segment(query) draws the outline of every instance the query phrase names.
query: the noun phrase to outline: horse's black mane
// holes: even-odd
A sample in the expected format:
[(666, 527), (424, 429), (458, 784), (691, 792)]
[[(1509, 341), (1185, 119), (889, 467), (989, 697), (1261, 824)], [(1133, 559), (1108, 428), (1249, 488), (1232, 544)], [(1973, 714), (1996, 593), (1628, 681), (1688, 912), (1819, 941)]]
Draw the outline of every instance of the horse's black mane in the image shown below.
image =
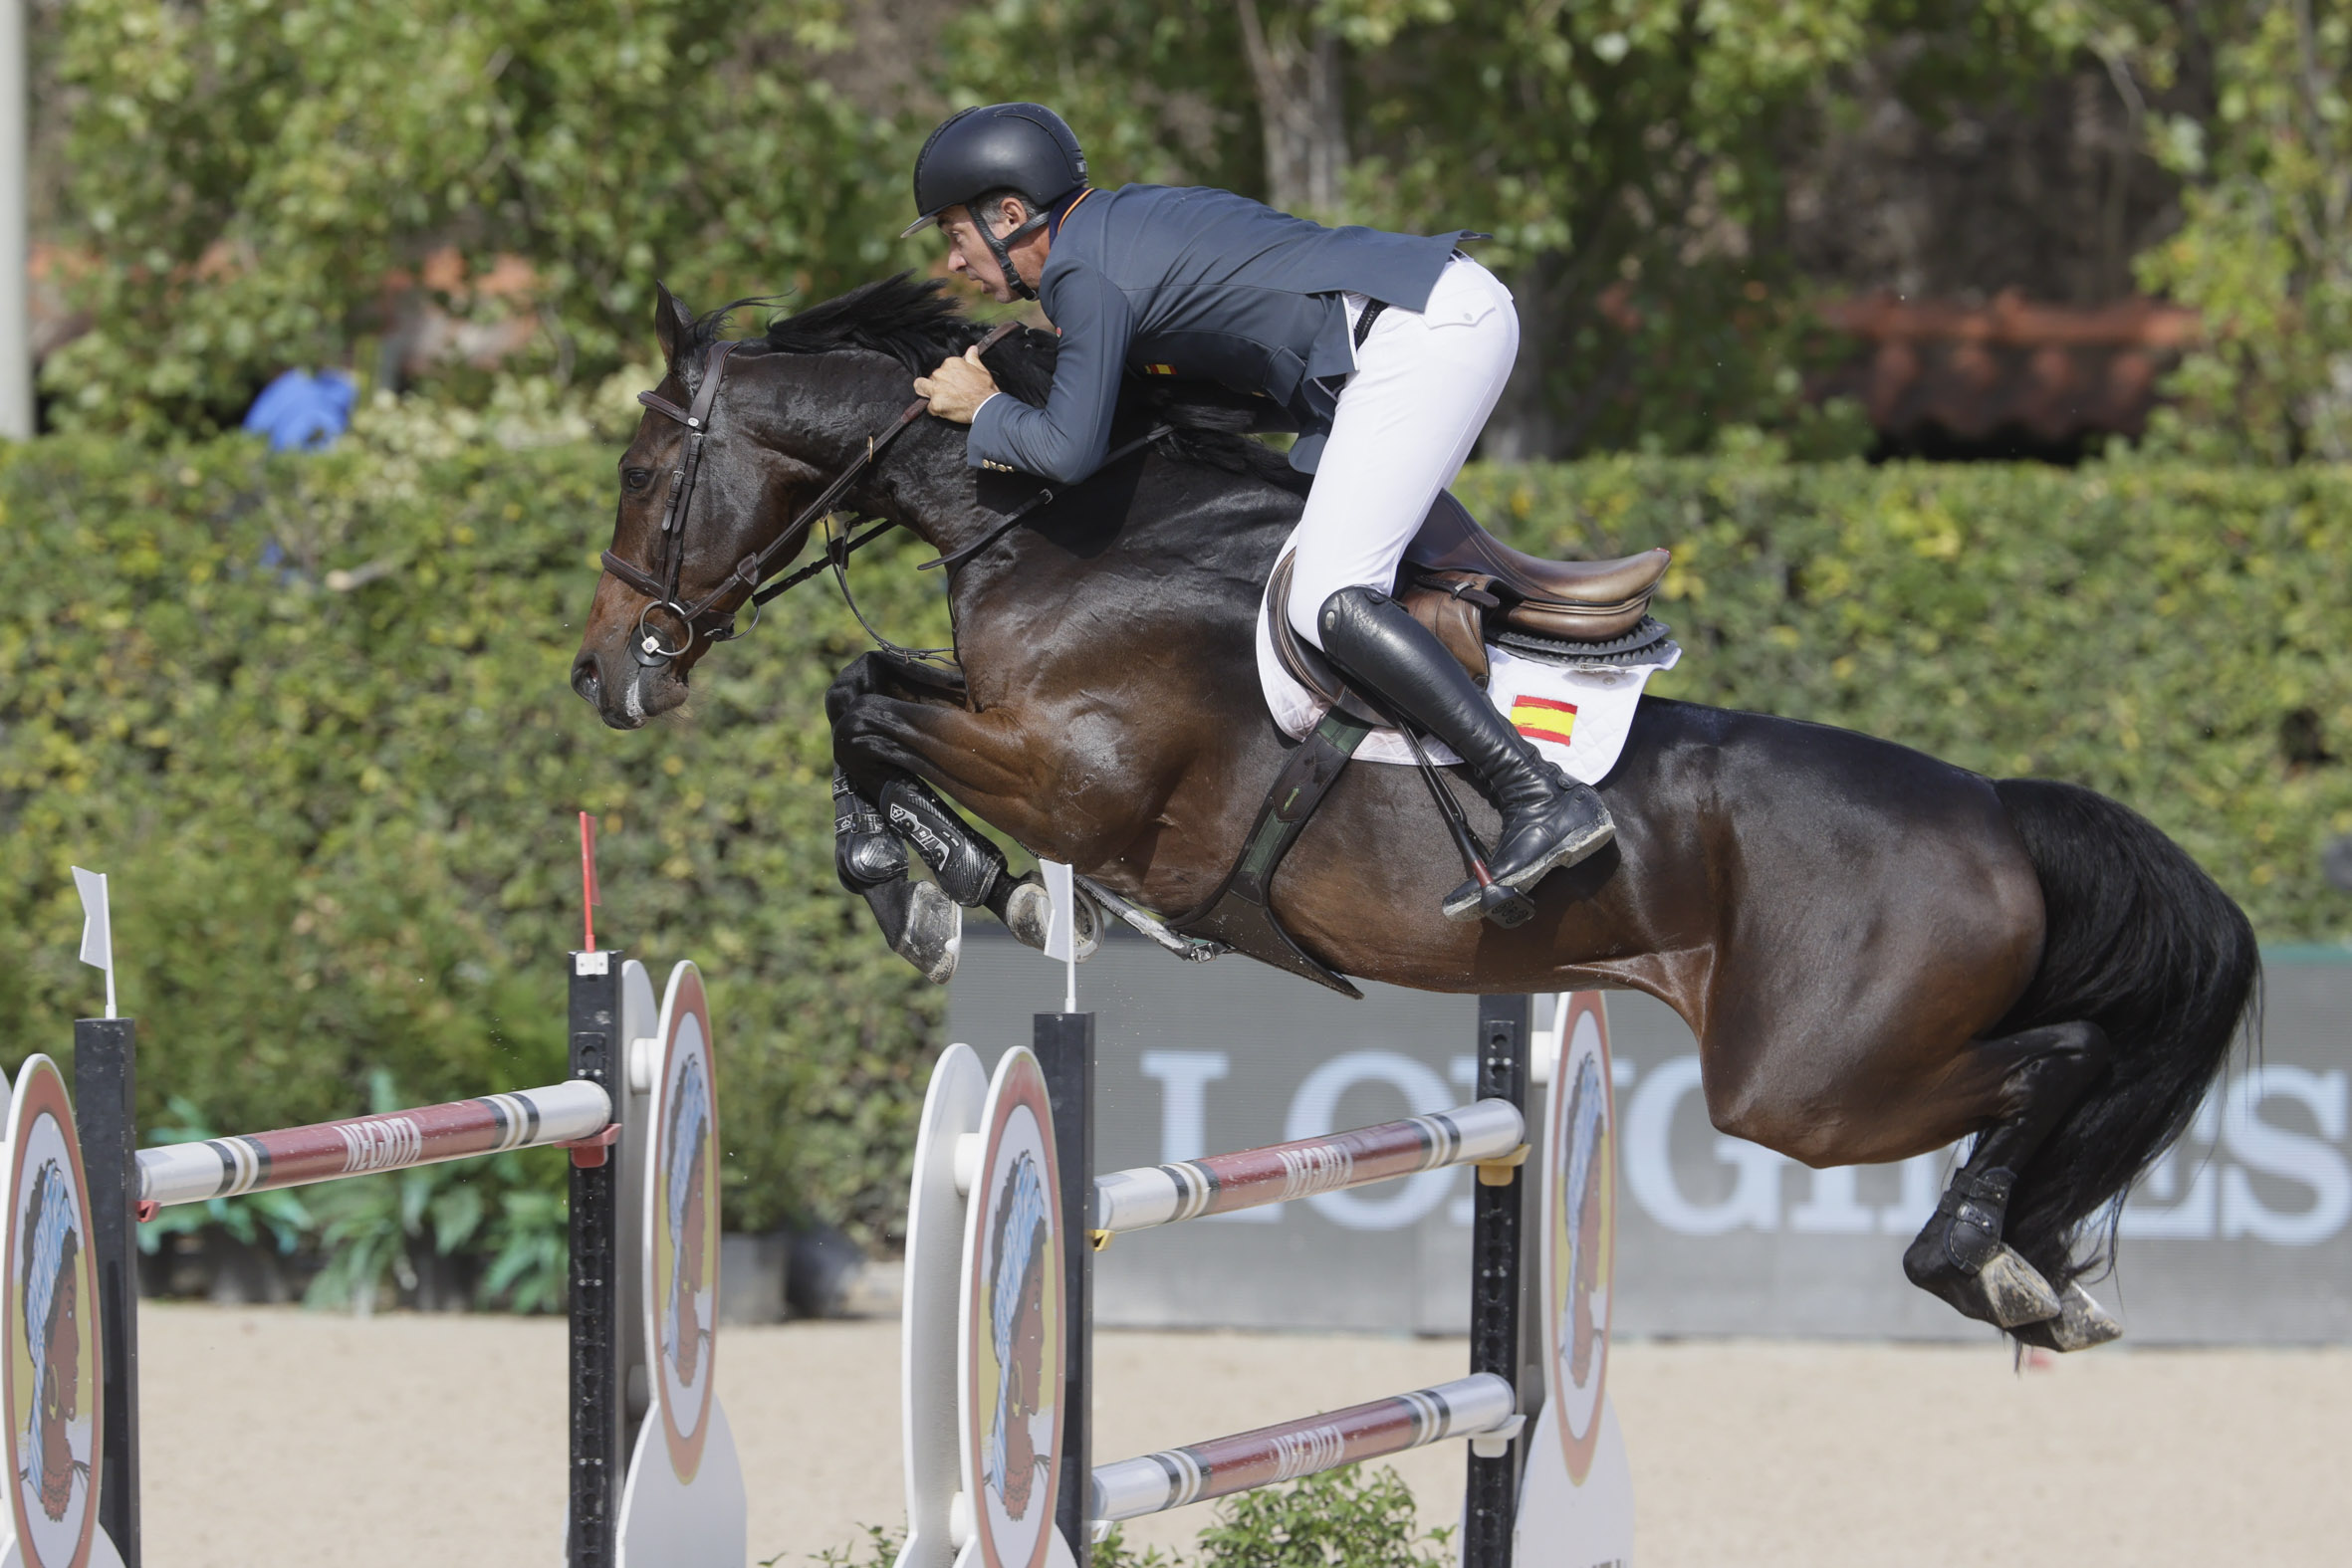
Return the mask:
[(963, 351), (984, 336), (986, 329), (963, 316), (938, 279), (919, 280), (904, 272), (861, 286), (841, 296), (770, 322), (764, 339), (771, 347), (790, 352), (821, 352), (856, 347), (894, 357), (911, 374), (926, 374), (945, 358)]
[[(783, 353), (819, 353), (855, 349), (887, 355), (916, 377), (979, 342), (990, 329), (965, 317), (939, 281), (903, 272), (868, 284), (797, 313), (772, 319), (758, 342)], [(1122, 414), (1173, 427), (1175, 433), (1161, 444), (1170, 456), (1254, 477), (1302, 494), (1305, 477), (1291, 470), (1282, 456), (1246, 433), (1262, 426), (1263, 400), (1242, 398), (1219, 387), (1193, 382), (1148, 383), (1132, 378), (1121, 393)], [(1052, 384), (1058, 339), (1052, 334), (1025, 328), (988, 352), (989, 367), (1004, 390), (1034, 406), (1044, 405)], [(743, 299), (695, 320), (679, 357), (689, 365), (700, 362), (700, 351), (720, 336), (735, 310), (774, 303), (770, 297)]]

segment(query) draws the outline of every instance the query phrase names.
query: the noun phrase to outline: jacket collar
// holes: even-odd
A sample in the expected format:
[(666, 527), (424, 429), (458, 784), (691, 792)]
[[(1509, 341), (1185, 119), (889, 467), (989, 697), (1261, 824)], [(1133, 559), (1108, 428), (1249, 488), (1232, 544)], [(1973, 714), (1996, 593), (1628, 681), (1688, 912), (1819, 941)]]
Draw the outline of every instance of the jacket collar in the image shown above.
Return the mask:
[(1050, 242), (1058, 237), (1058, 231), (1062, 221), (1067, 215), (1094, 193), (1094, 187), (1088, 186), (1082, 188), (1051, 213), (1048, 220), (1047, 231)]

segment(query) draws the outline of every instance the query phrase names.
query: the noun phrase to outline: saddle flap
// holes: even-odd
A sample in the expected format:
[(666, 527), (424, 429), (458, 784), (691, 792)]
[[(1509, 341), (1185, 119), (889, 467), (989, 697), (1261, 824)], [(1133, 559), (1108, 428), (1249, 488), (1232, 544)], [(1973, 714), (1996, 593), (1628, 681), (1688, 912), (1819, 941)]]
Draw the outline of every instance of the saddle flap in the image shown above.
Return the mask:
[(1414, 585), (1396, 595), (1398, 603), (1435, 635), (1441, 644), (1469, 673), (1481, 688), (1488, 686), (1491, 670), (1485, 640), (1487, 614), (1502, 602), (1488, 588), (1490, 579), (1470, 573), (1417, 574)]
[[(1278, 663), (1292, 679), (1323, 701), (1374, 726), (1385, 728), (1389, 722), (1354, 694), (1317, 648), (1297, 636), (1287, 615), (1295, 557), (1286, 552), (1274, 569), (1266, 598), (1267, 629)], [(1483, 688), (1491, 673), (1485, 645), (1485, 607), (1500, 602), (1473, 580), (1455, 586), (1411, 587), (1393, 596), (1432, 632)]]

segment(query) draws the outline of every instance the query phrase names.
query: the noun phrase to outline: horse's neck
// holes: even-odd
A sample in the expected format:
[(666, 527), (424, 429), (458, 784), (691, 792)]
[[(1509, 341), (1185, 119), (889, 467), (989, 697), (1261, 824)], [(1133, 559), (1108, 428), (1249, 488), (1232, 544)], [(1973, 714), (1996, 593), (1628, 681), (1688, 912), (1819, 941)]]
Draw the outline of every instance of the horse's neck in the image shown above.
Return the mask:
[(868, 509), (924, 542), (939, 556), (948, 556), (985, 536), (1003, 517), (976, 504), (971, 483), (965, 476), (964, 443), (945, 431), (927, 431), (920, 421), (906, 435), (900, 451), (867, 494)]
[[(1210, 493), (1163, 470), (1147, 470), (1141, 486), (1080, 487), (1021, 521), (954, 572), (949, 588), (960, 636), (982, 657), (1036, 658), (1050, 647), (1085, 648), (1109, 633), (1155, 638), (1168, 656), (1225, 667), (1239, 680), (1252, 668), (1255, 619), (1279, 544), (1296, 520), (1296, 502), (1236, 479), (1235, 491), (1218, 485)], [(922, 535), (947, 554), (986, 538), (1005, 523), (1006, 512), (973, 507), (967, 487), (960, 502), (921, 522)]]

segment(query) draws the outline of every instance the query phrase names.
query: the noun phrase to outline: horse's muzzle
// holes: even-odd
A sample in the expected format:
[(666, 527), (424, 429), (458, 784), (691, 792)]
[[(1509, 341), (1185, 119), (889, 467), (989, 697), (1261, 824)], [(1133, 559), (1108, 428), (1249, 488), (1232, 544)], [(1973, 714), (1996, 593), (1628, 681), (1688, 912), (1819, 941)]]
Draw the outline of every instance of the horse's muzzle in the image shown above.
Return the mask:
[(642, 728), (649, 717), (644, 684), (648, 673), (631, 663), (623, 662), (610, 683), (596, 655), (585, 651), (576, 658), (570, 683), (577, 694), (593, 708), (606, 727), (627, 732)]

